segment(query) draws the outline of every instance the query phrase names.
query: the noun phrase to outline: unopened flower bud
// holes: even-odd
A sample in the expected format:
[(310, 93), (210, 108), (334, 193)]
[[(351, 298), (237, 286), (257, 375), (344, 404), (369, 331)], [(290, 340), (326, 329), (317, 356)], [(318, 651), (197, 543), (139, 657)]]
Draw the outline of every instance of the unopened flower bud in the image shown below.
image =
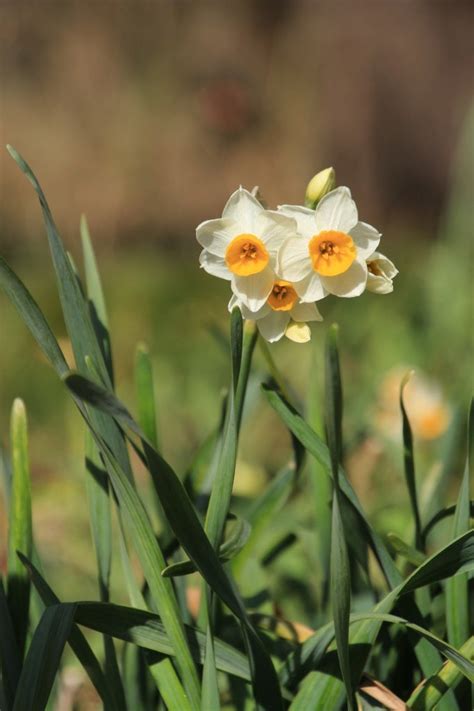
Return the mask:
[(317, 173), (310, 181), (307, 186), (305, 196), (305, 206), (314, 209), (320, 200), (329, 192), (335, 188), (336, 184), (336, 176), (333, 168), (329, 167)]

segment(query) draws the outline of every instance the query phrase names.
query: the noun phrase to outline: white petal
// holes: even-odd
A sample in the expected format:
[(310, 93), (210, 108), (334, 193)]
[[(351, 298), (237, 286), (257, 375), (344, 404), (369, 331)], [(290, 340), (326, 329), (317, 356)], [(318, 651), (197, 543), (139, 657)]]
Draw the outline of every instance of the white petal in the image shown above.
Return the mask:
[(311, 261), (308, 246), (308, 240), (302, 237), (293, 237), (285, 241), (280, 249), (278, 257), (277, 272), (284, 280), (292, 281), (300, 281), (312, 271)]
[(268, 267), (260, 273), (249, 276), (243, 276), (233, 275), (231, 284), (233, 292), (237, 295), (240, 301), (254, 314), (264, 305), (272, 289), (275, 276), (273, 270)]
[(211, 253), (217, 256), (224, 257), (228, 245), (236, 234), (235, 223), (231, 220), (219, 218), (203, 222), (196, 228), (196, 237), (198, 242)]
[(369, 272), (367, 279), (367, 291), (369, 291), (378, 294), (387, 294), (393, 292), (393, 284), (392, 280), (384, 276), (380, 275), (374, 275)]
[(335, 230), (347, 233), (355, 226), (358, 220), (358, 215), (356, 206), (351, 196), (349, 188), (345, 187), (338, 187), (323, 197), (316, 207), (315, 216), (315, 220), (317, 228), (316, 233), (326, 230)]
[(315, 303), (299, 303), (293, 307), (290, 313), (292, 319), (297, 322), (322, 321), (323, 319)]
[(278, 212), (280, 212), (284, 215), (295, 220), (299, 234), (304, 237), (309, 238), (317, 234), (315, 218), (315, 211), (302, 206), (292, 205), (280, 205), (278, 208)]
[(239, 300), (235, 294), (233, 294), (230, 299), (228, 305), (228, 311), (231, 313), (236, 306), (240, 308), (241, 310), (241, 304)]
[(261, 308), (254, 312), (250, 311), (250, 310), (246, 305), (242, 303), (241, 310), (243, 315), (245, 319), (252, 320), (258, 320), (264, 317), (272, 310), (270, 306), (265, 302)]
[(365, 262), (355, 260), (347, 271), (340, 275), (329, 277), (321, 277), (321, 281), (329, 293), (342, 297), (353, 297), (358, 296), (365, 290), (367, 279), (367, 267)]
[(271, 307), (266, 303), (256, 312), (251, 312), (245, 304), (244, 305), (234, 293), (229, 301), (228, 308), (229, 312), (232, 312), (233, 308), (237, 306), (241, 311), (243, 318), (250, 320), (257, 320), (264, 317), (266, 315), (271, 311)]
[(311, 338), (311, 331), (309, 326), (305, 323), (297, 323), (293, 321), (288, 325), (285, 333), (286, 337), (294, 342), (299, 343), (304, 343), (308, 342)]
[(223, 258), (212, 254), (205, 249), (201, 253), (199, 259), (200, 266), (208, 273), (220, 278), (227, 280), (231, 280), (232, 274), (229, 270)]
[(376, 249), (380, 241), (381, 235), (375, 228), (368, 224), (363, 222), (359, 222), (349, 231), (356, 245), (358, 258), (366, 259), (372, 255)]
[(238, 223), (239, 229), (239, 233), (245, 233), (256, 234), (256, 222), (259, 215), (264, 209), (257, 199), (248, 191), (241, 187), (232, 194), (224, 208), (222, 218), (229, 218), (234, 220)]
[(312, 270), (311, 273), (304, 279), (293, 284), (294, 287), (302, 302), (307, 303), (318, 301), (325, 297), (328, 293), (323, 284), (319, 275)]
[(389, 279), (393, 279), (399, 272), (395, 266), (393, 262), (380, 252), (374, 252), (371, 256), (368, 262), (376, 261), (379, 267)]
[(290, 319), (288, 312), (280, 312), (271, 310), (271, 312), (257, 322), (257, 326), (262, 336), (269, 342), (274, 342), (282, 338), (285, 332), (286, 327)]
[(265, 244), (267, 249), (270, 253), (275, 252), (279, 249), (285, 240), (290, 237), (295, 236), (297, 231), (296, 222), (292, 219), (285, 216), (275, 211), (266, 210), (261, 212), (257, 219), (256, 225), (257, 229), (256, 234)]

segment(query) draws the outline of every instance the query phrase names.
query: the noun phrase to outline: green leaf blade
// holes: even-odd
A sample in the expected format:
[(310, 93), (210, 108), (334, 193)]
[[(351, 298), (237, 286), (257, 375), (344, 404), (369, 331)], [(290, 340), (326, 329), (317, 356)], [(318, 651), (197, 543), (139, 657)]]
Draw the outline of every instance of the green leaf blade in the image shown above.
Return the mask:
[(15, 631), (18, 651), (22, 658), (24, 649), (28, 625), (30, 598), (30, 580), (16, 553), (21, 553), (30, 558), (33, 544), (32, 535), (31, 490), (29, 464), (27, 422), (25, 406), (22, 400), (16, 399), (13, 404), (11, 415), (11, 449), (12, 475), (9, 520), (8, 543), (8, 570), (7, 587), (8, 602)]
[(42, 711), (46, 707), (57, 672), (62, 654), (74, 620), (75, 610), (75, 604), (47, 606), (33, 637), (20, 677), (13, 707), (13, 711)]

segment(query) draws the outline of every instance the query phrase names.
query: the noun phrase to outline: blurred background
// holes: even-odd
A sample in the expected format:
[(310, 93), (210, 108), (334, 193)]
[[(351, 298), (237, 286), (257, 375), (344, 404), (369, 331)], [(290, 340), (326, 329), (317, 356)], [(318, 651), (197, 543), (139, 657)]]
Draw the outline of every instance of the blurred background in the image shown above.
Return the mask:
[[(348, 469), (361, 498), (381, 530), (403, 531), (409, 516), (403, 479), (397, 387), (408, 367), (417, 369), (418, 381), (412, 385), (411, 415), (416, 426), (420, 478), (428, 508), (435, 495), (450, 503), (456, 491), (459, 459), (440, 473), (439, 458), (463, 428), (472, 376), (472, 203), (474, 179), (472, 4), (461, 0), (371, 1), (245, 0), (222, 3), (184, 0), (44, 3), (16, 0), (0, 6), (0, 49), (2, 144), (11, 143), (29, 162), (42, 184), (64, 241), (80, 265), (79, 218), (86, 213), (100, 264), (109, 307), (119, 394), (134, 408), (132, 373), (135, 345), (140, 339), (150, 344), (156, 368), (156, 393), (164, 453), (180, 473), (219, 418), (219, 397), (229, 378), (228, 354), (220, 336), (227, 333), (227, 285), (199, 271), (195, 227), (200, 221), (220, 215), (228, 195), (240, 184), (259, 187), (269, 206), (302, 202), (307, 181), (321, 168), (334, 165), (338, 183), (350, 186), (363, 219), (383, 231), (382, 251), (399, 267), (394, 294), (349, 300), (327, 298), (321, 305), (326, 323), (314, 327), (312, 345), (277, 344), (271, 351), (301, 401), (311, 382), (317, 392), (322, 368), (321, 348), (328, 323), (339, 321), (346, 396), (345, 417)], [(37, 544), (61, 593), (80, 588), (84, 597), (96, 595), (82, 468), (82, 426), (73, 406), (10, 304), (0, 295), (0, 443), (7, 448), (9, 411), (14, 396), (23, 397), (29, 412)], [(3, 148), (0, 157), (0, 250), (37, 298), (70, 358), (38, 203), (28, 183)], [(290, 440), (257, 391), (265, 366), (259, 354), (240, 455), (236, 491), (246, 497), (259, 490), (288, 456)], [(304, 617), (306, 608), (295, 600), (296, 614)], [(310, 521), (313, 512), (307, 507), (300, 516)]]

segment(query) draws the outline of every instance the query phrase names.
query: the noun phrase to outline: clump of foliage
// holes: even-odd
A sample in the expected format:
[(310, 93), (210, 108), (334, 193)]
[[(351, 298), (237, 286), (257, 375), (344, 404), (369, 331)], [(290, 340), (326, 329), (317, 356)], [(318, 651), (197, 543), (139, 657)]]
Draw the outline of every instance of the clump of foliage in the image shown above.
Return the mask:
[[(413, 539), (383, 538), (373, 529), (344, 470), (343, 401), (336, 328), (330, 328), (326, 348), (323, 436), (311, 427), (295, 405), (285, 379), (264, 345), (270, 372), (262, 387), (263, 395), (288, 429), (292, 446), (291, 460), (252, 501), (237, 505), (232, 493), (239, 436), (247, 387), (258, 330), (234, 308), (230, 318), (230, 384), (219, 427), (198, 451), (188, 471), (181, 478), (163, 458), (157, 437), (152, 365), (146, 348), (138, 346), (136, 362), (137, 416), (133, 417), (116, 395), (113, 359), (105, 301), (86, 223), (82, 223), (85, 282), (62, 244), (41, 187), (25, 161), (11, 148), (12, 155), (33, 186), (41, 203), (65, 322), (77, 368), (72, 372), (39, 306), (14, 272), (0, 258), (0, 283), (71, 396), (85, 423), (85, 470), (100, 600), (62, 602), (49, 585), (33, 540), (26, 418), (22, 401), (14, 402), (6, 493), (9, 516), (8, 570), (0, 586), (0, 707), (9, 711), (40, 711), (52, 700), (65, 644), (69, 644), (107, 711), (130, 709), (210, 710), (220, 708), (290, 710), (357, 708), (463, 709), (469, 707), (469, 681), (474, 681), (474, 647), (469, 604), (470, 576), (474, 567), (474, 532), (470, 525), (469, 470), (473, 438), (471, 417), (465, 468), (456, 502), (423, 521), (419, 510), (411, 429), (400, 391), (405, 472), (414, 529)], [(313, 476), (323, 497), (330, 493), (330, 507), (320, 506), (320, 547), (322, 590), (317, 630), (284, 618), (277, 599), (272, 599), (268, 570), (295, 538), (286, 536), (264, 548), (261, 543), (276, 516), (285, 516), (285, 506), (305, 485), (303, 467), (306, 457), (315, 461)], [(114, 550), (121, 560), (128, 607), (111, 601), (110, 570)], [(451, 537), (434, 551), (429, 537), (440, 521), (449, 519)], [(147, 470), (151, 487), (144, 493), (136, 484), (135, 467)], [(103, 653), (93, 650), (83, 628), (103, 635)], [(258, 583), (263, 594), (247, 596), (248, 579)]]

